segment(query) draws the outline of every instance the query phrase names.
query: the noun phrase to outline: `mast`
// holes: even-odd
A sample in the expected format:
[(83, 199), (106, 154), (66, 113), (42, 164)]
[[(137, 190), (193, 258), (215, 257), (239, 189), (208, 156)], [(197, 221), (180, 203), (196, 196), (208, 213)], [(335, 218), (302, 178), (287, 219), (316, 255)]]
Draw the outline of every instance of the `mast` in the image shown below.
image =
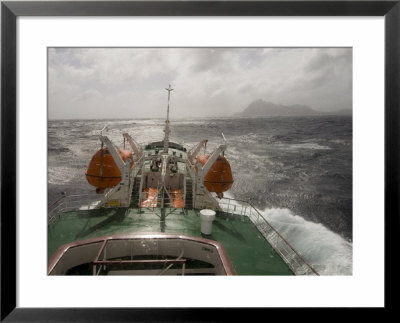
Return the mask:
[(168, 101), (167, 114), (167, 118), (165, 122), (166, 123), (164, 133), (165, 131), (164, 144), (164, 148), (163, 153), (168, 153), (169, 139), (170, 130), (169, 127), (169, 117), (170, 99), (170, 92), (174, 90), (170, 87), (172, 86), (170, 84), (168, 88), (165, 89), (168, 91)]

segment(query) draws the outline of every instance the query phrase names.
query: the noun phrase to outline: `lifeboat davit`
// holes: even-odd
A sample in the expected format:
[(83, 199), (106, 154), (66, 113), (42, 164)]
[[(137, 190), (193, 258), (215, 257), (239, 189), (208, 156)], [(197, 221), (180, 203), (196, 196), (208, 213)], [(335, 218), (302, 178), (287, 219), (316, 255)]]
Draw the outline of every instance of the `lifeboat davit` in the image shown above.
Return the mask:
[[(223, 192), (224, 192), (230, 189), (234, 181), (233, 178), (230, 165), (228, 161), (224, 156), (220, 155), (211, 167), (204, 178), (204, 185), (208, 191), (217, 193), (217, 197), (222, 198), (223, 196)], [(198, 155), (197, 162), (202, 164), (203, 167), (211, 156), (209, 154), (205, 155)]]
[[(102, 148), (96, 152), (93, 156), (85, 173), (88, 183), (96, 188), (96, 193), (100, 194), (103, 193), (106, 188), (111, 188), (116, 186), (121, 180), (121, 173), (110, 152), (108, 148)], [(128, 158), (131, 160), (131, 170), (134, 166), (132, 152), (128, 150), (118, 150), (118, 152), (123, 161), (126, 162)]]

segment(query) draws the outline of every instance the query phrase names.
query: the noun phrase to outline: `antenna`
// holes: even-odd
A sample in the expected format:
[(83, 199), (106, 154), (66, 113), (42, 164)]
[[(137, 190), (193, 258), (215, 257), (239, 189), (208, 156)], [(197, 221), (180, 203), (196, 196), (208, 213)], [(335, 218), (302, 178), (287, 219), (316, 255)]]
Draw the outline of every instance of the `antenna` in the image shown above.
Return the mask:
[(168, 103), (167, 114), (167, 118), (166, 122), (170, 123), (169, 122), (169, 116), (170, 100), (170, 92), (174, 90), (174, 89), (171, 88), (171, 86), (170, 84), (168, 88), (164, 88), (168, 91)]
[(164, 88), (168, 91), (168, 99), (167, 114), (167, 118), (165, 122), (166, 123), (164, 133), (165, 131), (164, 144), (164, 148), (163, 153), (168, 153), (169, 134), (170, 133), (169, 126), (169, 118), (170, 100), (170, 93), (174, 90), (170, 87), (172, 86), (170, 84), (168, 88)]

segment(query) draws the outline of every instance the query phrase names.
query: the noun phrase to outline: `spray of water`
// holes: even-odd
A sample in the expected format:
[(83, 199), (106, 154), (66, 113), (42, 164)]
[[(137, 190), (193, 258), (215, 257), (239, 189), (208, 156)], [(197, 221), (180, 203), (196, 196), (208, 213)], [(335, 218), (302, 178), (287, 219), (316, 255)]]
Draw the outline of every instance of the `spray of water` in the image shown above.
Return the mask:
[(300, 216), (294, 215), (289, 209), (264, 209), (261, 213), (270, 224), (284, 237), (321, 275), (352, 275), (352, 244), (338, 234), (331, 231), (321, 224), (311, 222), (306, 220)]
[[(273, 208), (267, 208), (259, 212), (303, 257), (310, 264), (317, 270), (320, 275), (352, 275), (352, 243), (346, 240), (338, 234), (331, 231), (321, 224), (305, 220), (303, 217), (293, 214), (291, 210), (287, 209)], [(236, 204), (236, 209), (239, 211), (242, 203), (231, 201), (231, 205)], [(224, 195), (229, 198), (233, 198), (229, 193)]]

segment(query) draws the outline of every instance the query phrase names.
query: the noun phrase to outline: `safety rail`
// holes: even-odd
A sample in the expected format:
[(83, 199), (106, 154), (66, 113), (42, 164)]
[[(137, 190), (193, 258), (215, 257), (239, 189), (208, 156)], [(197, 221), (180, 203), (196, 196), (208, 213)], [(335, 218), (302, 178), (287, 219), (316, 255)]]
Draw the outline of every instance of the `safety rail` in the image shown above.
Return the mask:
[(92, 261), (93, 271), (93, 275), (99, 275), (100, 271), (105, 268), (109, 265), (113, 266), (141, 265), (169, 265), (163, 269), (157, 274), (162, 275), (167, 271), (174, 265), (181, 264), (182, 266), (181, 272), (184, 276), (187, 259), (182, 259), (184, 252), (184, 248), (178, 257), (174, 259), (123, 259), (111, 260), (106, 258), (106, 250), (107, 244), (110, 240), (104, 240), (97, 254), (96, 258)]
[[(236, 214), (248, 217), (264, 237), (287, 264), (296, 275), (319, 275), (318, 273), (280, 233), (271, 225), (249, 201), (238, 200), (229, 198), (221, 198), (219, 202), (220, 211), (229, 214)], [(94, 209), (98, 207), (100, 201), (104, 199), (104, 195), (85, 194), (81, 195), (72, 195), (64, 196), (48, 207), (48, 225), (51, 225), (61, 213), (70, 211)]]
[(104, 197), (103, 195), (95, 194), (82, 194), (80, 195), (65, 195), (52, 204), (48, 208), (48, 225), (52, 224), (59, 215), (64, 212), (80, 210), (87, 210), (96, 208), (98, 204)]
[(319, 275), (317, 271), (311, 266), (277, 230), (271, 225), (249, 201), (245, 201), (228, 198), (222, 198), (219, 203), (223, 212), (229, 214), (237, 214), (247, 216), (253, 223), (264, 237), (287, 264), (296, 275)]

